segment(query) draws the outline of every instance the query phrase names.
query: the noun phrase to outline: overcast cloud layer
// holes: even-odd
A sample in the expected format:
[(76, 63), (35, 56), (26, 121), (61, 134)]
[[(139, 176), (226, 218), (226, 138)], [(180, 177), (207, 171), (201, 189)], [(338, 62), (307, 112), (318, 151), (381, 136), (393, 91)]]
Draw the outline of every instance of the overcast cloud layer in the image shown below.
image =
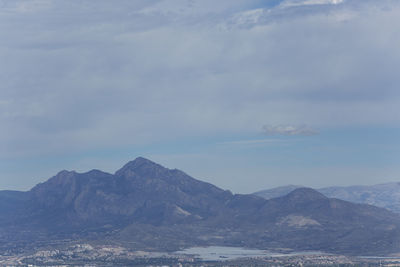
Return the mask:
[(262, 131), (263, 125), (308, 125), (306, 130), (343, 128), (348, 127), (393, 127), (399, 125), (400, 43), (400, 20), (400, 6), (397, 1), (279, 0), (164, 0), (73, 1), (49, 0), (0, 0), (0, 159), (17, 161), (24, 158), (75, 153), (92, 149), (151, 144), (190, 137), (206, 137), (228, 134), (249, 134)]

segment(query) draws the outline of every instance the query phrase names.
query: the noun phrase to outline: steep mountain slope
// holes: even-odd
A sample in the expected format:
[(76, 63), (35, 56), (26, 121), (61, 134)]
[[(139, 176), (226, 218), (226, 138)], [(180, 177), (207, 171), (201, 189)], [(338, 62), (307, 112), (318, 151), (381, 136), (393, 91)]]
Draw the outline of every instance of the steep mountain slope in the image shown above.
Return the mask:
[(6, 216), (0, 216), (0, 249), (9, 251), (10, 247), (24, 250), (52, 244), (62, 244), (81, 241), (103, 243), (111, 242), (138, 249), (153, 250), (174, 250), (183, 247), (203, 245), (222, 245), (264, 248), (280, 248), (284, 247), (299, 250), (321, 250), (331, 252), (351, 254), (385, 254), (399, 251), (399, 241), (400, 217), (386, 210), (367, 205), (356, 204), (335, 199), (330, 199), (312, 189), (300, 188), (283, 197), (267, 200), (254, 195), (236, 195), (207, 183), (197, 180), (178, 170), (170, 170), (144, 158), (139, 158), (127, 164), (113, 175), (96, 170), (85, 173), (63, 171), (28, 192), (0, 192), (1, 208)]

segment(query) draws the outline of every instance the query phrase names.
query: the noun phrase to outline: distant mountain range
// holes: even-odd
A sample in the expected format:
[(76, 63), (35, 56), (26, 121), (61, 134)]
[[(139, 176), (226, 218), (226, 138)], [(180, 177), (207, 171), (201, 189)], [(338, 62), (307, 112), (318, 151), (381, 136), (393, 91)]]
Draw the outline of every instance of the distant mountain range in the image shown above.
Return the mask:
[(400, 251), (400, 216), (384, 209), (368, 205), (355, 204), (341, 200), (328, 198), (315, 190), (307, 188), (298, 188), (284, 196), (267, 200), (254, 195), (233, 194), (208, 183), (197, 180), (176, 169), (171, 170), (144, 158), (138, 158), (128, 163), (114, 174), (93, 170), (86, 173), (63, 171), (27, 192), (0, 191), (0, 252), (5, 255), (51, 246), (55, 247), (78, 242), (89, 242), (99, 244), (117, 244), (135, 249), (172, 251), (186, 247), (214, 245), (239, 246), (266, 249), (317, 250), (328, 252), (361, 255), (385, 255)]
[[(360, 186), (362, 185), (343, 187), (328, 187), (316, 189), (319, 192), (330, 198), (336, 198), (352, 202), (372, 205), (388, 209), (396, 213), (400, 213), (400, 183), (387, 183), (368, 186)], [(253, 193), (256, 195), (268, 199), (283, 196), (298, 188), (304, 187), (297, 185), (290, 185), (260, 191)]]

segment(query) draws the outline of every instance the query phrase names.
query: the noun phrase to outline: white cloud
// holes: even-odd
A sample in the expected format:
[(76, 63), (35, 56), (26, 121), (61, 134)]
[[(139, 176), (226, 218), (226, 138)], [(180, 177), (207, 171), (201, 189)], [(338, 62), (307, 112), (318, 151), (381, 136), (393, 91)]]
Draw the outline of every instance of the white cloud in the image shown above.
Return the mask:
[(305, 125), (280, 125), (274, 126), (270, 125), (266, 125), (264, 126), (263, 127), (264, 133), (267, 135), (281, 135), (294, 136), (299, 135), (306, 136), (317, 135), (318, 133), (319, 132), (310, 127)]
[(283, 7), (304, 6), (311, 5), (335, 5), (340, 4), (344, 2), (344, 0), (286, 0), (282, 2), (280, 6)]

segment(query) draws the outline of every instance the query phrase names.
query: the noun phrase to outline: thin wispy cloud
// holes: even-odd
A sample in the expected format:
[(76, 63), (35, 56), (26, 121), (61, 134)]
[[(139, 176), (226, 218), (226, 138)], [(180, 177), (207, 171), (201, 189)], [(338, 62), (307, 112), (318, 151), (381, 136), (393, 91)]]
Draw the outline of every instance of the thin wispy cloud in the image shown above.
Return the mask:
[(312, 128), (306, 125), (275, 125), (277, 126), (269, 125), (265, 125), (264, 124), (263, 129), (264, 134), (269, 135), (275, 135), (296, 136), (310, 136), (319, 134), (319, 132)]
[(231, 141), (221, 142), (217, 144), (219, 145), (261, 145), (272, 144), (281, 143), (285, 141), (278, 139), (251, 139), (249, 140), (241, 140)]
[(340, 4), (344, 2), (344, 0), (285, 0), (287, 1), (283, 1), (280, 6), (285, 7), (303, 6), (312, 5), (335, 5)]

